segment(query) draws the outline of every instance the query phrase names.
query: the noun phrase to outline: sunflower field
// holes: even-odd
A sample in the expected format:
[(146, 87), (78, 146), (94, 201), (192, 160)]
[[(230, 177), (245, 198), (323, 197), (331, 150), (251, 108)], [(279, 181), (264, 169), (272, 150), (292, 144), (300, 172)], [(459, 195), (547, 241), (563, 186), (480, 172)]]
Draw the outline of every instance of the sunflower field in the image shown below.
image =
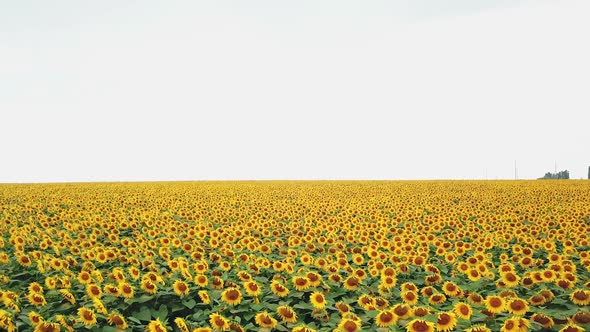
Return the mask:
[(23, 184), (0, 184), (0, 331), (194, 331), (325, 332), (384, 331), (432, 332), (437, 331), (590, 331), (590, 181), (546, 181), (288, 181)]

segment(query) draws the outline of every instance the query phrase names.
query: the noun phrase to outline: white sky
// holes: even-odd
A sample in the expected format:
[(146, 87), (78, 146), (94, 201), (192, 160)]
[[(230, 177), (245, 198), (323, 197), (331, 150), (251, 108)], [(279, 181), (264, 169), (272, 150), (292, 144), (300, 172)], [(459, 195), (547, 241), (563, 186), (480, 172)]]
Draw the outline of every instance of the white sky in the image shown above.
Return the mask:
[(516, 159), (520, 178), (536, 178), (555, 168), (569, 170), (573, 178), (587, 177), (590, 155), (590, 0), (450, 0), (404, 0), (350, 1), (346, 0), (150, 1), (0, 1), (0, 182), (109, 181), (231, 179), (449, 179), (513, 178)]

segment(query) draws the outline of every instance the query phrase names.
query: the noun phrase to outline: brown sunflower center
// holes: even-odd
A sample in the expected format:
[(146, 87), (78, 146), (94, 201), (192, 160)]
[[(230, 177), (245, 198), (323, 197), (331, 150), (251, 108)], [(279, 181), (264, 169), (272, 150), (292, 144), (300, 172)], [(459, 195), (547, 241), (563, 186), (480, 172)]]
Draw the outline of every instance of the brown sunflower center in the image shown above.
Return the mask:
[(451, 318), (449, 314), (443, 313), (441, 314), (440, 314), (438, 318), (437, 323), (444, 326), (450, 324), (451, 320)]

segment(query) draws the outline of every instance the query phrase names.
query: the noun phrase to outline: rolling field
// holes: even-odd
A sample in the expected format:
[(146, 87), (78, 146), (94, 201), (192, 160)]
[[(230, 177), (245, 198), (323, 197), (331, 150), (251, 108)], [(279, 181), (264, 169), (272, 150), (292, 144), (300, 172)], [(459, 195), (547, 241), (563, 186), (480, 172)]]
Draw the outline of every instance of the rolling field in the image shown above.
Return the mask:
[(108, 183), (0, 185), (0, 331), (290, 331), (297, 332), (412, 331), (590, 331), (590, 181), (562, 181), (321, 181)]

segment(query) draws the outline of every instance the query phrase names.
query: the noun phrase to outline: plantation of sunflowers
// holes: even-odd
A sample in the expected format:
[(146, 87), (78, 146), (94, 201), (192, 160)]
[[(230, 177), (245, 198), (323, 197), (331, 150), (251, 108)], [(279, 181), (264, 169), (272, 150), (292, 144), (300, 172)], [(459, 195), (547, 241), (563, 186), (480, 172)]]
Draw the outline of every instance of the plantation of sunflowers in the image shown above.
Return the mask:
[(307, 181), (23, 184), (0, 184), (0, 331), (253, 331), (323, 332), (386, 331), (432, 332), (437, 331), (590, 331), (590, 181), (563, 181)]

